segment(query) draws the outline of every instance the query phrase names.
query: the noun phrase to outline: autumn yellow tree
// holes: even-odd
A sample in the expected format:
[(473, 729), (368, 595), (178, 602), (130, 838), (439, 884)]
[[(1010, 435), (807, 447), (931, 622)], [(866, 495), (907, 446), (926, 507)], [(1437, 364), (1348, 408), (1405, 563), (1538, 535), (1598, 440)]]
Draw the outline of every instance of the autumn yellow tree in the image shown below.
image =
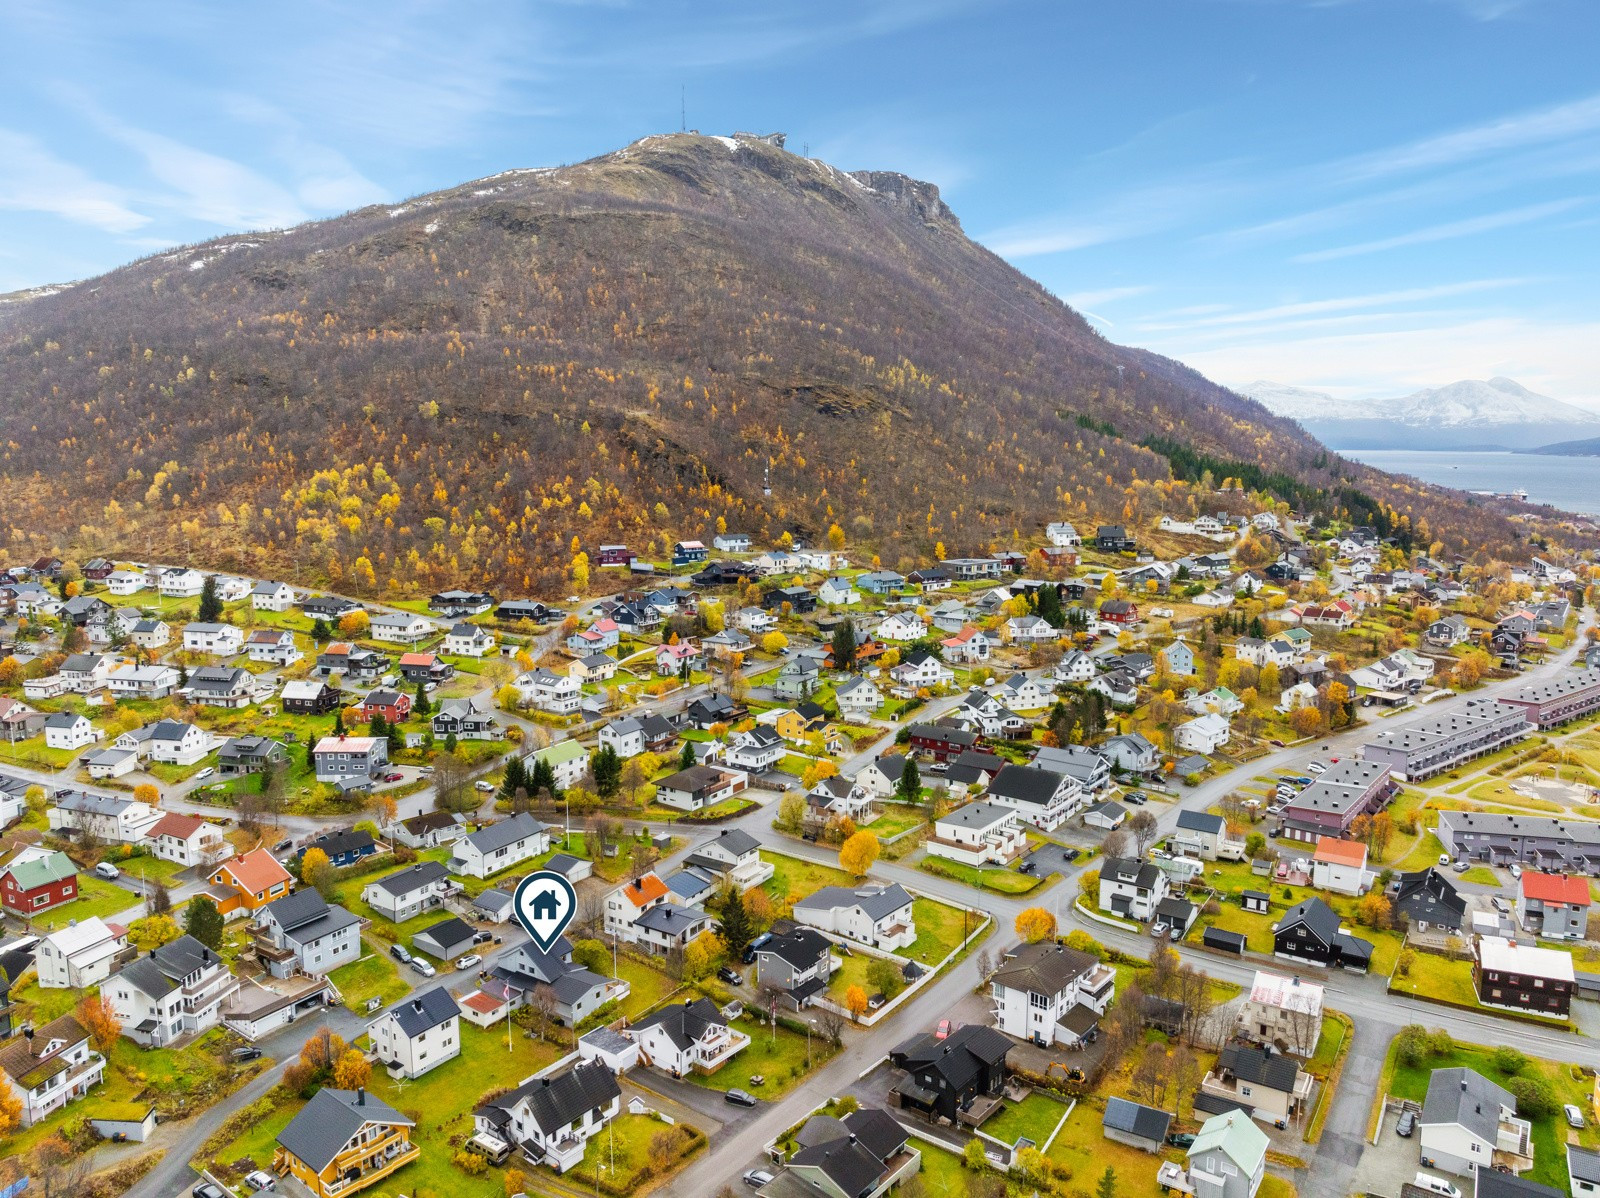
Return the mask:
[(5, 1137), (10, 1135), (21, 1127), (23, 1108), (21, 1100), (15, 1096), (9, 1085), (0, 1090), (0, 1137)]
[(183, 932), (171, 915), (159, 914), (135, 919), (128, 926), (128, 942), (140, 951), (147, 951), (161, 947), (176, 940)]
[(838, 767), (831, 759), (821, 758), (812, 761), (803, 774), (801, 780), (802, 787), (808, 791), (817, 785), (822, 779), (838, 775)]
[(763, 651), (775, 655), (779, 653), (788, 646), (788, 638), (781, 632), (775, 630), (763, 636), (761, 644)]
[(515, 685), (509, 683), (499, 688), (495, 695), (495, 702), (503, 711), (515, 711), (521, 702), (521, 693)]
[(847, 990), (845, 996), (845, 1004), (853, 1019), (858, 1022), (868, 1009), (869, 1001), (866, 991), (859, 985), (851, 985)]
[(86, 994), (79, 1000), (74, 1013), (79, 1023), (87, 1033), (96, 1050), (103, 1054), (108, 1053), (117, 1042), (122, 1029), (121, 1021), (108, 1002), (97, 994)]
[(689, 943), (685, 948), (683, 954), (683, 973), (685, 982), (697, 982), (709, 976), (716, 964), (718, 957), (718, 939), (711, 935), (702, 935)]
[(135, 787), (133, 794), (135, 800), (151, 806), (158, 806), (160, 801), (160, 790), (154, 783), (143, 783)]
[(1015, 923), (1015, 932), (1028, 943), (1037, 943), (1055, 934), (1057, 927), (1056, 916), (1043, 907), (1031, 907), (1026, 909), (1017, 916)]
[(845, 534), (839, 523), (834, 523), (828, 528), (827, 538), (830, 548), (836, 551), (843, 549), (845, 542)]
[(853, 834), (842, 845), (840, 851), (840, 866), (855, 877), (864, 877), (878, 858), (880, 850), (878, 838), (872, 831), (864, 829)]
[(364, 610), (355, 610), (347, 613), (339, 619), (338, 628), (340, 634), (346, 637), (357, 637), (365, 634), (370, 629), (370, 618)]
[(371, 1065), (363, 1053), (356, 1049), (350, 1047), (338, 1059), (333, 1070), (333, 1084), (338, 1088), (348, 1090), (363, 1088), (368, 1084), (371, 1074)]

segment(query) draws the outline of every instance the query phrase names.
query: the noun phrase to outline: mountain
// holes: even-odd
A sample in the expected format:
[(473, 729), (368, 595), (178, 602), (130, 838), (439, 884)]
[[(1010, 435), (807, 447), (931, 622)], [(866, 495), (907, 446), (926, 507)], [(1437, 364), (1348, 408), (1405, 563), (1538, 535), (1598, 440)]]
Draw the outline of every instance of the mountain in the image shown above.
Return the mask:
[(1522, 453), (1566, 456), (1600, 456), (1600, 438), (1588, 438), (1590, 439), (1565, 441), (1544, 445), (1536, 448), (1518, 451)]
[(1499, 377), (1485, 381), (1465, 380), (1395, 398), (1339, 400), (1325, 394), (1273, 382), (1256, 381), (1241, 390), (1276, 414), (1299, 421), (1310, 432), (1335, 449), (1487, 450), (1531, 448), (1560, 437), (1589, 432), (1600, 433), (1600, 414), (1531, 391), (1513, 380)]
[(566, 167), (521, 170), (287, 230), (235, 235), (147, 257), (102, 277), (0, 304), (0, 497), (8, 553), (181, 559), (365, 593), (404, 595), (466, 583), (547, 595), (569, 591), (575, 547), (616, 541), (660, 559), (676, 538), (708, 539), (720, 523), (767, 541), (788, 532), (821, 541), (833, 526), (888, 565), (1011, 544), (1051, 519), (1122, 522), (1162, 511), (1167, 479), (1240, 478), (1303, 509), (1346, 513), (1480, 557), (1525, 555), (1526, 531), (1470, 499), (1340, 461), (1298, 427), (1169, 359), (1108, 343), (1069, 307), (967, 236), (935, 186), (887, 171), (847, 172), (785, 151), (780, 139), (672, 134)]

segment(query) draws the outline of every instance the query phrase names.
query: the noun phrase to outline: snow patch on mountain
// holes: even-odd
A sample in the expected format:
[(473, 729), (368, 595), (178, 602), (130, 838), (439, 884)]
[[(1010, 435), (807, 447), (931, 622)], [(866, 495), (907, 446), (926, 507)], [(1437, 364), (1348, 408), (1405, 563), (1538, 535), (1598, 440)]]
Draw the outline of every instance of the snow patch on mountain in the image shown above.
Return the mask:
[(1417, 428), (1457, 429), (1490, 428), (1530, 424), (1600, 425), (1600, 414), (1533, 392), (1509, 378), (1498, 377), (1488, 380), (1464, 380), (1398, 397), (1342, 400), (1320, 391), (1262, 379), (1239, 388), (1241, 393), (1260, 402), (1275, 414), (1308, 423), (1336, 420), (1380, 420)]

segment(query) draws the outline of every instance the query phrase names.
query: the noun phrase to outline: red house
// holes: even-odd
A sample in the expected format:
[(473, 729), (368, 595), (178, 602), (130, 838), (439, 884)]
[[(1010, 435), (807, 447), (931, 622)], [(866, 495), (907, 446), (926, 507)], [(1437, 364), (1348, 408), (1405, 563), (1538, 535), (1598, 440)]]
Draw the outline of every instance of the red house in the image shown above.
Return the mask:
[(611, 567), (615, 566), (626, 567), (630, 566), (634, 558), (634, 554), (624, 545), (602, 545), (599, 549), (599, 567)]
[(369, 720), (380, 713), (389, 724), (399, 724), (409, 717), (413, 701), (411, 696), (401, 691), (386, 689), (378, 689), (368, 693), (361, 706), (362, 719)]
[(927, 753), (939, 761), (948, 761), (980, 745), (983, 739), (976, 733), (960, 728), (936, 724), (916, 724), (909, 729), (909, 746), (913, 751)]
[(1101, 619), (1107, 622), (1122, 624), (1131, 624), (1138, 621), (1138, 612), (1137, 605), (1127, 600), (1117, 599), (1110, 599), (1103, 602), (1099, 608), (1099, 614)]
[(29, 847), (22, 850), (16, 858), (0, 869), (0, 903), (6, 911), (25, 918), (45, 912), (73, 901), (79, 896), (76, 868), (68, 857), (62, 852)]

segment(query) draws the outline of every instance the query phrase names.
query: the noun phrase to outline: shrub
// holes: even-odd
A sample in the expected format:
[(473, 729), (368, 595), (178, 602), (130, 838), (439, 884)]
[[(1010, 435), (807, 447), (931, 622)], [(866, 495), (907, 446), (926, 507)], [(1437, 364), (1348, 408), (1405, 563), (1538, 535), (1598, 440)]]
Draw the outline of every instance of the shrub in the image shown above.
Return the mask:
[(1554, 1115), (1560, 1106), (1555, 1090), (1549, 1080), (1541, 1076), (1527, 1077), (1512, 1077), (1506, 1084), (1506, 1088), (1517, 1100), (1517, 1114), (1524, 1118), (1536, 1120)]
[(1528, 1065), (1528, 1058), (1520, 1051), (1508, 1045), (1501, 1045), (1493, 1052), (1492, 1060), (1495, 1068), (1508, 1075), (1514, 1076), (1523, 1072)]
[(1409, 1068), (1419, 1066), (1431, 1053), (1428, 1031), (1421, 1025), (1413, 1024), (1403, 1028), (1396, 1038), (1396, 1058), (1399, 1064)]
[(487, 1159), (478, 1153), (466, 1150), (459, 1150), (452, 1156), (452, 1163), (470, 1176), (476, 1177), (481, 1175), (487, 1171), (488, 1165)]

